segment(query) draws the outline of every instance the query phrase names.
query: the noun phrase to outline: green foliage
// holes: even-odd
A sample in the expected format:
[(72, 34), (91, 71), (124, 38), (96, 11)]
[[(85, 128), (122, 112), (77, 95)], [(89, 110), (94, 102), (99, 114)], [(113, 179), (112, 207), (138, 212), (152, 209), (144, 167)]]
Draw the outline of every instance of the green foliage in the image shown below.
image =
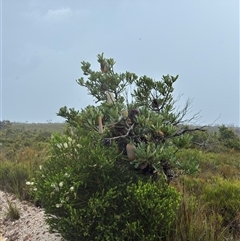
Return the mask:
[[(87, 87), (89, 94), (96, 98), (96, 102), (106, 101), (106, 91), (113, 92), (115, 98), (118, 102), (122, 103), (124, 99), (119, 95), (125, 91), (126, 87), (134, 82), (138, 77), (133, 73), (128, 72), (119, 74), (114, 73), (114, 65), (115, 63), (113, 59), (105, 59), (103, 55), (104, 54), (100, 54), (96, 57), (98, 57), (98, 61), (101, 67), (102, 72), (98, 71), (94, 71), (90, 69), (91, 65), (90, 63), (83, 61), (81, 67), (84, 75), (89, 76), (88, 80), (86, 82), (83, 77), (77, 80), (77, 82), (79, 85)], [(103, 71), (102, 67), (107, 69)]]
[(0, 187), (1, 189), (11, 193), (13, 193), (18, 196), (17, 197), (21, 199), (25, 199), (28, 198), (28, 193), (25, 186), (26, 181), (30, 178), (29, 170), (27, 166), (23, 164), (14, 164), (8, 161), (4, 162), (0, 163)]
[(43, 159), (46, 158), (43, 154), (40, 158), (34, 161), (27, 159), (23, 162), (13, 162), (6, 160), (2, 162), (0, 162), (0, 189), (10, 193), (14, 193), (19, 199), (23, 200), (27, 200), (31, 199), (31, 198), (28, 191), (26, 187), (26, 181), (29, 180), (34, 177), (35, 173), (36, 170), (39, 169), (39, 164), (43, 163)]
[(202, 158), (202, 153), (199, 151), (195, 149), (183, 149), (177, 153), (176, 156), (177, 161), (176, 162), (176, 166), (177, 164), (182, 173), (191, 175), (197, 173), (199, 170), (199, 164)]
[[(219, 209), (210, 207), (202, 196), (204, 187), (211, 184), (216, 184), (220, 176), (229, 182), (239, 177), (240, 171), (240, 166), (239, 161), (240, 157), (240, 153), (236, 150), (225, 148), (225, 151), (220, 153), (212, 152), (207, 148), (207, 153), (188, 148), (177, 152), (176, 155), (178, 161), (183, 162), (194, 158), (199, 163), (200, 171), (192, 175), (184, 176), (184, 182), (179, 182), (182, 178), (174, 180), (171, 184), (175, 186), (183, 196), (178, 212), (176, 214), (176, 221), (172, 224), (171, 229), (166, 235), (166, 240), (170, 241), (183, 241), (187, 240), (191, 241), (200, 240), (205, 241), (226, 240), (237, 240), (238, 236), (234, 239), (233, 234), (233, 229), (237, 232), (240, 221), (238, 211), (234, 217), (234, 221), (228, 222), (224, 219), (225, 215), (221, 214)], [(14, 131), (8, 133), (12, 135), (6, 136), (7, 128), (0, 130), (0, 137), (2, 145), (0, 155), (0, 170), (1, 176), (0, 181), (1, 189), (10, 192), (14, 192), (18, 197), (21, 192), (22, 198), (28, 195), (26, 188), (31, 189), (34, 194), (36, 185), (29, 181), (27, 186), (23, 184), (32, 177), (34, 177), (35, 170), (39, 170), (39, 165), (43, 164), (42, 171), (45, 168), (43, 163), (48, 153), (48, 145), (42, 141), (38, 141), (34, 136), (40, 132), (39, 128), (44, 131), (51, 132), (56, 131), (61, 132), (64, 128), (64, 124), (36, 124), (12, 123), (11, 127)], [(124, 233), (129, 232), (129, 226), (125, 226), (127, 218), (126, 204), (123, 209), (123, 199), (128, 197), (125, 186), (119, 194), (118, 189), (114, 189), (115, 193), (109, 191), (107, 199), (100, 191), (100, 195), (93, 195), (86, 209), (81, 211), (86, 213), (89, 209), (88, 217), (95, 216), (93, 202), (96, 207), (100, 202), (103, 207), (109, 206), (104, 211), (101, 209), (100, 215), (107, 216), (107, 214), (112, 213), (114, 217), (114, 222), (112, 217), (108, 217), (111, 221), (111, 227), (107, 224), (103, 225), (103, 220), (99, 225), (99, 229), (108, 230), (105, 237), (114, 237), (109, 240), (117, 240), (112, 232), (116, 233), (123, 236), (123, 232), (118, 233), (119, 230), (125, 230)], [(124, 171), (126, 180), (121, 182), (127, 182), (134, 173), (126, 168), (121, 167), (129, 162), (118, 157), (120, 160), (114, 164), (117, 166), (117, 172)], [(23, 165), (28, 177), (19, 179), (23, 185), (16, 185), (20, 188), (13, 188), (16, 182), (11, 181), (9, 177), (15, 177), (9, 171), (18, 172), (17, 176), (24, 176), (21, 172)], [(67, 227), (70, 228), (74, 220), (80, 217), (78, 211), (72, 211), (71, 217), (75, 217), (70, 220), (64, 220)], [(25, 146), (18, 142), (18, 148), (13, 146), (16, 140), (26, 140), (28, 136), (31, 146)], [(54, 140), (59, 135), (54, 135), (53, 141), (63, 143), (69, 141), (67, 137), (72, 135), (70, 133), (63, 141), (60, 134), (60, 139)], [(39, 172), (37, 177), (44, 181), (43, 173)], [(7, 158), (5, 153), (10, 153), (12, 150), (12, 158)], [(149, 181), (149, 176), (144, 176), (143, 182)], [(69, 229), (77, 233), (78, 231), (78, 225), (73, 229)], [(57, 164), (58, 157), (56, 156), (52, 165)], [(204, 136), (210, 134), (205, 132), (197, 132)], [(141, 221), (136, 221), (136, 225), (142, 227)], [(204, 137), (201, 137), (199, 142), (204, 141)], [(221, 142), (218, 140), (217, 145), (221, 146)], [(114, 175), (116, 175), (116, 167), (114, 167)], [(78, 140), (77, 135), (72, 138)], [(118, 207), (115, 212), (114, 205)], [(42, 193), (43, 199), (45, 199), (44, 193)], [(228, 231), (230, 226), (232, 232)], [(79, 132), (79, 136), (84, 135)], [(140, 174), (136, 176), (140, 179)], [(143, 227), (148, 227), (149, 223)], [(19, 180), (18, 177), (13, 180)], [(20, 169), (19, 173), (16, 169)], [(137, 185), (137, 181), (133, 182)], [(56, 150), (55, 155), (58, 155)], [(117, 226), (115, 222), (117, 219)], [(130, 228), (134, 226), (133, 223)], [(26, 138), (24, 136), (26, 132)], [(134, 177), (134, 180), (138, 178)], [(121, 224), (120, 220), (123, 220)]]
[[(106, 222), (109, 226), (112, 221), (112, 213), (118, 212), (118, 206), (113, 202), (120, 194), (116, 192), (116, 186), (121, 190), (126, 184), (128, 180), (124, 180), (124, 173), (120, 173), (116, 171), (115, 160), (118, 155), (115, 146), (107, 147), (103, 147), (97, 133), (87, 133), (80, 129), (76, 129), (75, 131), (69, 130), (67, 135), (54, 135), (52, 139), (52, 156), (43, 166), (39, 172), (34, 184), (31, 188), (36, 195), (36, 199), (40, 200), (45, 209), (51, 229), (60, 232), (65, 239), (72, 240), (94, 240), (97, 231), (102, 227), (106, 227)], [(111, 218), (111, 222), (107, 220)], [(102, 231), (99, 235), (103, 235)]]
[(175, 77), (167, 75), (163, 76), (161, 81), (155, 81), (151, 78), (144, 76), (137, 79), (135, 83), (137, 87), (132, 94), (139, 107), (140, 106), (146, 107), (152, 110), (158, 112), (156, 113), (161, 113), (162, 117), (167, 119), (169, 123), (175, 123), (179, 117), (178, 114), (173, 112), (174, 108), (174, 103), (172, 94), (173, 90), (173, 83), (178, 79), (178, 75)]
[(219, 140), (225, 147), (230, 148), (237, 150), (240, 150), (240, 139), (238, 135), (230, 128), (229, 128), (224, 125), (223, 125), (219, 127), (218, 132), (219, 136), (218, 137)]
[(210, 152), (221, 152), (223, 149), (223, 147), (217, 137), (216, 132), (214, 132), (210, 129), (212, 128), (216, 129), (214, 127), (210, 127), (206, 130), (208, 131), (196, 131), (191, 133), (192, 138), (191, 141), (192, 145), (190, 146), (194, 149), (199, 149)]
[(240, 181), (236, 179), (234, 180), (228, 180), (221, 178), (217, 178), (210, 183), (206, 183), (204, 187), (202, 195), (202, 199), (210, 210), (213, 210), (221, 215), (226, 223), (228, 223), (232, 222), (239, 211), (240, 203), (240, 188), (239, 190)]
[[(29, 187), (44, 207), (48, 222), (52, 231), (60, 232), (63, 237), (67, 240), (132, 240), (142, 235), (143, 240), (158, 240), (160, 236), (166, 234), (174, 220), (175, 215), (180, 199), (179, 195), (174, 188), (171, 187), (161, 180), (153, 184), (151, 182), (143, 183), (133, 174), (132, 177), (128, 172), (117, 170), (116, 161), (119, 155), (116, 146), (104, 147), (101, 142), (99, 134), (86, 132), (79, 128), (74, 131), (69, 130), (67, 135), (55, 135), (52, 139), (52, 155), (50, 159), (45, 162), (38, 174), (37, 178), (33, 180), (34, 184)], [(135, 221), (140, 230), (134, 230)]]
[[(60, 134), (53, 135), (51, 141), (51, 156), (43, 165), (28, 187), (35, 196), (36, 200), (40, 200), (44, 208), (51, 230), (58, 232), (67, 240), (131, 240), (158, 241), (166, 238), (174, 224), (176, 212), (180, 202), (180, 194), (172, 187), (168, 185), (174, 176), (185, 173), (190, 174), (197, 172), (200, 155), (197, 151), (188, 153), (192, 137), (189, 133), (203, 128), (191, 128), (185, 125), (184, 118), (189, 107), (189, 100), (181, 111), (175, 108), (175, 101), (173, 95), (173, 84), (179, 78), (165, 74), (159, 82), (146, 76), (139, 77), (135, 74), (128, 72), (117, 74), (114, 70), (115, 60), (104, 58), (103, 53), (97, 56), (101, 71), (95, 71), (91, 69), (91, 64), (83, 61), (82, 66), (83, 73), (87, 78), (81, 78), (76, 81), (79, 85), (87, 88), (89, 94), (94, 97), (99, 106), (88, 106), (80, 111), (65, 106), (60, 109), (58, 115), (64, 117), (69, 125), (64, 135)], [(133, 93), (128, 93), (128, 87), (134, 87)], [(45, 135), (43, 133), (38, 140), (44, 139)], [(131, 95), (132, 99), (130, 104), (127, 98)]]
[(35, 128), (29, 125), (30, 126), (25, 126), (25, 124), (22, 125), (18, 124), (12, 124), (6, 129), (0, 130), (0, 141), (1, 145), (0, 148), (2, 156), (0, 160), (8, 159), (9, 160), (14, 161), (19, 158), (18, 157), (19, 153), (28, 148), (32, 150), (38, 151), (42, 152), (41, 151), (49, 145), (48, 143), (50, 139), (52, 131), (44, 130), (40, 127), (41, 128)]
[[(88, 79), (83, 78), (77, 79), (78, 84), (87, 88), (89, 94), (95, 98), (97, 103), (100, 102), (99, 106), (87, 106), (84, 110), (78, 111), (72, 108), (62, 107), (59, 111), (58, 115), (64, 117), (71, 126), (80, 127), (90, 131), (99, 132), (99, 117), (102, 118), (103, 130), (102, 138), (104, 144), (110, 144), (114, 142), (118, 144), (119, 151), (126, 154), (126, 145), (132, 143), (137, 158), (129, 164), (145, 173), (165, 176), (169, 183), (174, 175), (173, 171), (183, 167), (191, 172), (196, 171), (198, 165), (192, 161), (188, 169), (187, 163), (180, 165), (176, 158), (176, 153), (181, 149), (189, 147), (193, 136), (189, 135), (194, 129), (184, 125), (185, 121), (184, 119), (190, 104), (188, 100), (183, 110), (176, 110), (173, 94), (174, 89), (173, 85), (177, 80), (179, 76), (164, 75), (161, 80), (157, 81), (146, 76), (138, 77), (136, 74), (128, 72), (117, 74), (114, 70), (114, 60), (104, 58), (103, 53), (97, 56), (101, 71), (95, 71), (91, 69), (91, 64), (87, 62), (82, 62), (82, 67), (83, 73)], [(132, 93), (128, 93), (128, 87), (135, 87)], [(132, 96), (132, 101), (130, 104), (127, 97)], [(200, 130), (203, 128), (196, 128)]]
[(123, 234), (124, 240), (144, 240), (149, 241), (160, 240), (161, 238), (166, 236), (166, 234), (170, 229), (175, 219), (177, 209), (178, 209), (180, 201), (180, 194), (172, 187), (167, 185), (163, 179), (153, 184), (151, 183), (144, 183), (140, 180), (137, 184), (133, 184), (127, 187), (127, 196), (124, 200), (125, 205), (128, 207), (127, 212), (126, 228), (123, 230)]
[(183, 241), (187, 240), (192, 241), (200, 240), (203, 241), (218, 240), (222, 240), (226, 239), (229, 235), (228, 229), (222, 227), (223, 217), (217, 213), (211, 212), (213, 213), (206, 213), (202, 204), (198, 198), (193, 195), (189, 195), (183, 191), (183, 196), (178, 213), (177, 214), (175, 225), (175, 229), (172, 229), (169, 241)]
[[(239, 137), (235, 134), (237, 129), (224, 126), (218, 127), (209, 127), (208, 133), (201, 127), (196, 127), (184, 119), (190, 104), (189, 100), (181, 111), (175, 108), (173, 92), (178, 76), (164, 75), (160, 81), (145, 76), (139, 77), (135, 73), (127, 72), (117, 74), (114, 70), (114, 59), (106, 59), (102, 54), (97, 56), (101, 71), (93, 71), (89, 62), (82, 62), (82, 69), (85, 77), (77, 80), (79, 85), (87, 88), (89, 94), (93, 96), (98, 106), (88, 106), (80, 111), (73, 108), (62, 107), (58, 114), (66, 119), (67, 129), (63, 132), (65, 124), (27, 124), (4, 121), (0, 123), (0, 188), (6, 191), (15, 193), (19, 198), (37, 201), (44, 207), (51, 230), (60, 232), (66, 240), (137, 240), (196, 241), (237, 240), (229, 230), (238, 232), (240, 222), (238, 180), (240, 170)], [(17, 208), (9, 202), (9, 217), (17, 215)], [(130, 159), (127, 152), (127, 144), (132, 145), (134, 158)], [(104, 132), (100, 133), (100, 118), (101, 118)], [(53, 131), (58, 131), (54, 135), (50, 138)], [(127, 100), (131, 96), (131, 101)]]
[[(38, 169), (40, 164), (45, 160), (47, 155), (48, 155), (48, 151), (45, 146), (40, 152), (35, 149), (28, 147), (22, 147), (18, 150), (15, 150), (11, 158), (6, 157), (0, 161), (0, 188), (8, 192), (13, 193), (20, 199), (29, 199), (30, 197), (27, 190), (25, 185), (26, 181), (30, 179), (34, 176), (34, 172)], [(7, 153), (9, 153), (8, 149), (5, 149)]]
[[(43, 129), (44, 125), (42, 124), (29, 124), (13, 123), (7, 122), (0, 130), (0, 188), (7, 192), (13, 193), (22, 200), (25, 199), (31, 199), (27, 190), (26, 189), (26, 181), (30, 179), (35, 175), (34, 172), (38, 169), (40, 164), (45, 160), (49, 153), (49, 143), (51, 132), (58, 128), (59, 128), (58, 124), (45, 124), (46, 129)], [(62, 129), (64, 129), (64, 125), (62, 124)]]
[(0, 129), (7, 129), (11, 127), (11, 122), (8, 120), (2, 120), (4, 121), (0, 121)]

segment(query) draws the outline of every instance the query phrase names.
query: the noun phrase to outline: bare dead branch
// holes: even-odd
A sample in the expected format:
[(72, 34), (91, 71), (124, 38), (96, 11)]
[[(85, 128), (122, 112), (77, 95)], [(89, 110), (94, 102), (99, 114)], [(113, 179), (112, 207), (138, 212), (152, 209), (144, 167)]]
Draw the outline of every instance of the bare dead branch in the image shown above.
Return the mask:
[(179, 132), (174, 134), (175, 135), (170, 136), (173, 137), (180, 136), (188, 132), (201, 131), (207, 131), (204, 129), (203, 128), (207, 127), (205, 126), (199, 128), (197, 127), (198, 128), (188, 129), (184, 129)]
[(105, 141), (109, 141), (110, 143), (113, 139), (114, 140), (127, 137), (132, 129), (133, 129), (135, 124), (133, 123), (127, 131), (128, 132), (124, 135), (114, 137), (110, 138), (106, 138), (102, 139)]

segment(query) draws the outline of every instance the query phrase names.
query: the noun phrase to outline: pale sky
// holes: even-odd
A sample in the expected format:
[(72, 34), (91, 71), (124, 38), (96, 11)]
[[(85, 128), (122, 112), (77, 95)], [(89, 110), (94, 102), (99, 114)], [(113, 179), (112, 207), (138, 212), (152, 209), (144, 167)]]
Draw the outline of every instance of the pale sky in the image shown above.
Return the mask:
[(90, 104), (94, 104), (92, 97), (87, 94), (87, 90), (76, 83), (76, 79), (82, 77), (81, 61), (87, 61), (91, 63), (94, 70), (100, 70), (96, 55), (104, 52), (106, 58), (114, 58), (116, 62), (115, 71), (120, 72), (130, 71), (135, 73), (139, 76), (146, 75), (160, 81), (163, 75), (179, 75), (179, 79), (175, 84), (174, 96), (183, 95), (178, 105), (182, 107), (188, 98), (193, 100), (191, 114), (201, 111), (200, 124), (211, 124), (216, 120), (215, 124), (223, 124), (240, 126), (239, 119), (239, 91), (239, 0), (112, 0), (9, 0), (1, 0), (1, 93), (0, 100), (1, 108), (0, 119), (21, 122), (64, 122), (63, 118), (57, 117), (56, 113), (63, 106), (80, 110)]

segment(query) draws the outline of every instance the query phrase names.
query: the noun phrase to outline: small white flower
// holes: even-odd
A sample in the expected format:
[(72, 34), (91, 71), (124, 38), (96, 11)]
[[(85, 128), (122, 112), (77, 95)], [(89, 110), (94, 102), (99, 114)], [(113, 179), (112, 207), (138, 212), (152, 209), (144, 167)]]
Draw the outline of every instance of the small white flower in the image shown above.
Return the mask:
[(74, 187), (72, 185), (70, 188), (70, 191), (74, 191)]
[(75, 145), (80, 148), (82, 146), (79, 144)]
[(60, 150), (62, 148), (62, 144), (61, 143), (57, 143), (56, 145)]
[(68, 148), (68, 144), (66, 143), (63, 144), (64, 148)]
[(42, 170), (42, 165), (39, 165), (39, 169)]
[(61, 204), (56, 204), (56, 207), (59, 208), (63, 205)]
[(26, 184), (27, 185), (31, 185), (31, 182), (27, 181)]
[(37, 188), (33, 188), (33, 191), (37, 191)]
[(55, 183), (51, 183), (51, 187), (54, 188), (56, 187), (56, 184)]
[(31, 182), (30, 185), (33, 186), (34, 184), (34, 182)]
[(70, 177), (70, 174), (66, 173), (65, 172), (64, 176), (69, 177)]
[(68, 137), (69, 142), (73, 142), (72, 141), (71, 137)]
[(59, 187), (63, 187), (63, 182), (60, 182), (59, 185)]

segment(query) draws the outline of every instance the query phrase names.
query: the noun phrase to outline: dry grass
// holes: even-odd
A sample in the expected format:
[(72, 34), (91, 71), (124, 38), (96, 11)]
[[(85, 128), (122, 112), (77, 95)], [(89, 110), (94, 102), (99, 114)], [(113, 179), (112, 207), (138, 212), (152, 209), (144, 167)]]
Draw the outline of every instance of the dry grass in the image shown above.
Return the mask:
[(20, 217), (20, 212), (16, 205), (16, 203), (14, 203), (9, 200), (7, 200), (8, 208), (7, 206), (7, 211), (6, 215), (7, 219), (14, 220), (18, 220)]

